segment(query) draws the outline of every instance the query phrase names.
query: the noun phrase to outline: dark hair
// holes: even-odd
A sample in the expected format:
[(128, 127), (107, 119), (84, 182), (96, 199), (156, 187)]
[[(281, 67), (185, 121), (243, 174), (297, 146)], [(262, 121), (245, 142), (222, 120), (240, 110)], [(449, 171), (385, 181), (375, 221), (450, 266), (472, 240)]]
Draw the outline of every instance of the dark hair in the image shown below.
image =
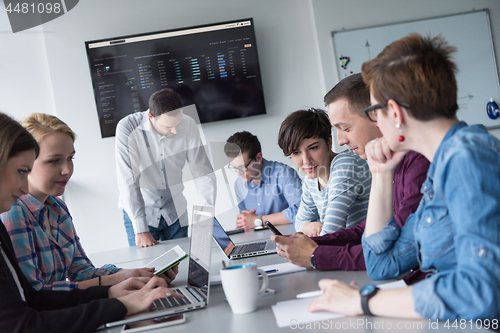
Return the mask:
[(247, 131), (241, 131), (243, 132), (238, 132), (229, 137), (224, 147), (224, 151), (227, 157), (232, 158), (236, 158), (239, 154), (248, 153), (249, 158), (255, 159), (258, 153), (261, 153), (261, 144), (256, 136)]
[(323, 138), (327, 144), (331, 138), (331, 124), (325, 111), (320, 109), (311, 108), (307, 110), (299, 110), (290, 114), (281, 124), (278, 136), (278, 144), (283, 151), (285, 156), (290, 156), (292, 152), (296, 150), (304, 139), (313, 138)]
[(177, 115), (182, 107), (182, 104), (177, 94), (170, 88), (165, 88), (152, 94), (149, 100), (149, 111), (154, 118), (170, 111), (169, 115), (173, 116)]
[(0, 174), (3, 173), (5, 167), (9, 158), (13, 157), (22, 152), (30, 150), (34, 150), (37, 157), (39, 153), (39, 148), (38, 144), (31, 134), (15, 120), (3, 113), (0, 113)]
[(410, 105), (408, 112), (416, 119), (423, 121), (430, 120), (441, 117), (452, 119), (456, 117), (457, 105), (457, 84), (455, 76), (458, 67), (451, 59), (451, 54), (455, 52), (456, 48), (451, 46), (440, 36), (432, 38), (428, 36), (424, 37), (419, 34), (413, 33), (390, 44), (375, 58), (364, 63), (362, 67), (362, 76), (375, 98), (385, 108), (389, 99), (393, 99), (397, 102), (404, 102)]
[(344, 99), (348, 102), (348, 106), (351, 112), (365, 118), (366, 116), (363, 110), (370, 105), (370, 91), (368, 86), (364, 82), (361, 73), (356, 73), (345, 78), (338, 83), (325, 95), (324, 100), (326, 106), (340, 99)]

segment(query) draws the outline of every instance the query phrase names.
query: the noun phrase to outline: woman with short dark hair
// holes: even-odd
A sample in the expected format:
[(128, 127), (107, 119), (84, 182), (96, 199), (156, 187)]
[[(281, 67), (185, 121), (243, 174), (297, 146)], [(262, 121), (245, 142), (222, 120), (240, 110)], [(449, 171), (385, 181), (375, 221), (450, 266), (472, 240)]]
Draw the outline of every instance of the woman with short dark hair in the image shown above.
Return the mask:
[(278, 143), (286, 156), (290, 156), (293, 161), (306, 177), (303, 182), (301, 201), (296, 217), (295, 229), (311, 237), (330, 233), (359, 224), (365, 219), (369, 197), (371, 177), (366, 161), (349, 150), (336, 154), (332, 150), (331, 124), (325, 111), (316, 109), (294, 111), (281, 124), (278, 137)]

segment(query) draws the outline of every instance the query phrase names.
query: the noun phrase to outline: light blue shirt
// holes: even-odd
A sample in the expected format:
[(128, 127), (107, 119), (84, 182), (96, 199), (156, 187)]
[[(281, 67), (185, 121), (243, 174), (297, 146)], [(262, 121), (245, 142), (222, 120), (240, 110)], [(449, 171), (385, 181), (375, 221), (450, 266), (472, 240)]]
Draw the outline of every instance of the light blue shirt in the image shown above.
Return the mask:
[(255, 209), (257, 215), (265, 215), (282, 212), (287, 220), (291, 223), (295, 223), (295, 218), (300, 202), (302, 192), (301, 187), (301, 181), (296, 171), (289, 166), (282, 163), (263, 159), (261, 182), (257, 185), (252, 181), (245, 182), (243, 179), (239, 178), (235, 181), (235, 192), (238, 199), (238, 206), (240, 210), (250, 210)]
[(305, 177), (303, 184), (303, 188), (301, 202), (297, 216), (295, 227), (296, 231), (301, 231), (306, 222), (321, 222), (323, 225), (320, 235), (322, 235), (351, 227), (360, 223), (366, 218), (368, 204), (371, 185), (371, 174), (367, 162), (349, 150), (345, 150), (337, 155), (332, 161), (330, 167), (330, 172), (327, 187), (320, 191), (317, 177), (313, 179)]
[(365, 260), (369, 277), (375, 279), (392, 278), (420, 265), (422, 270), (434, 273), (424, 280), (413, 285), (412, 294), (415, 310), (424, 317), (432, 319), (491, 319), (500, 317), (500, 141), (488, 133), (483, 125), (468, 126), (463, 122), (459, 122), (450, 129), (437, 150), (428, 172), (428, 176), (422, 187), (423, 197), (416, 212), (410, 216), (400, 232), (393, 218), (380, 232), (362, 239)]

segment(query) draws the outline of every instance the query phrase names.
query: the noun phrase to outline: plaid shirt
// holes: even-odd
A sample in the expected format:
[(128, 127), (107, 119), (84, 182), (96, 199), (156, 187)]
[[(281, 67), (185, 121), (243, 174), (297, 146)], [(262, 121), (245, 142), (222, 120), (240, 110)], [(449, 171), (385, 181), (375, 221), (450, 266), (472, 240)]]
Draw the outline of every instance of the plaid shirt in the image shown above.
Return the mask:
[[(7, 229), (13, 243), (17, 258), (23, 272), (36, 290), (44, 289), (49, 290), (69, 290), (78, 287), (78, 282), (99, 276), (112, 274), (120, 270), (116, 266), (108, 264), (100, 268), (95, 268), (90, 260), (86, 255), (80, 243), (67, 207), (62, 200), (56, 197), (49, 196), (44, 205), (28, 194), (21, 197), (12, 207), (10, 211), (0, 215), (1, 220)], [(45, 228), (44, 220), (47, 210), (51, 233)]]

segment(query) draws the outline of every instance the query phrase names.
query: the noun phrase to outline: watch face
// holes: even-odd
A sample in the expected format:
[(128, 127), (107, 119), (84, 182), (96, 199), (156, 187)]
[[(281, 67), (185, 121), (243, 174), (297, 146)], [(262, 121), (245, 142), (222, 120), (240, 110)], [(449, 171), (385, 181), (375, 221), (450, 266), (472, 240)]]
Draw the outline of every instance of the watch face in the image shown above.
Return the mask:
[(262, 220), (259, 218), (257, 218), (257, 220), (256, 218), (254, 222), (255, 226), (259, 227), (257, 226), (262, 226)]
[(375, 290), (375, 286), (370, 284), (365, 286), (360, 290), (360, 294), (363, 296), (369, 295), (371, 293)]

